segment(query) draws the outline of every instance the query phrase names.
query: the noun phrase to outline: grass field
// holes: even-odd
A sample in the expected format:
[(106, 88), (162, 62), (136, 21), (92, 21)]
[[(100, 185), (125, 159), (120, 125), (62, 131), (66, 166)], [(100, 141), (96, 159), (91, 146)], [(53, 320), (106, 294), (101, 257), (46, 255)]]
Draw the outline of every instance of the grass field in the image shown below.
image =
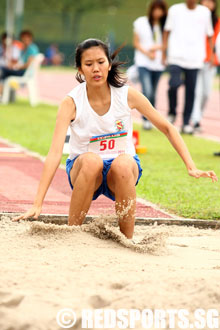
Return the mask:
[[(56, 117), (57, 107), (44, 104), (38, 106), (33, 108), (25, 101), (18, 101), (15, 106), (10, 104), (6, 106), (0, 105), (0, 136), (8, 139), (13, 142), (17, 143), (32, 151), (38, 152), (40, 155), (45, 156), (47, 155), (51, 143), (53, 131), (55, 126), (55, 121)], [(63, 155), (62, 163), (64, 164), (67, 157)]]
[[(137, 188), (138, 195), (154, 203), (158, 204), (162, 207), (181, 216), (192, 218), (215, 219), (220, 219), (220, 208), (219, 199), (220, 187), (219, 182), (215, 184), (205, 179), (196, 179), (189, 176), (187, 172), (184, 164), (165, 136), (156, 130), (148, 132), (141, 130), (141, 144), (147, 145), (148, 152), (144, 155), (140, 155), (141, 162), (144, 170), (142, 179)], [(220, 149), (220, 144), (192, 136), (183, 136), (185, 141), (198, 168), (204, 170), (208, 170), (213, 169), (219, 177), (220, 175), (220, 167), (218, 158), (213, 157), (213, 152)], [(136, 124), (134, 128), (141, 129)]]
[[(143, 169), (143, 175), (137, 188), (137, 195), (157, 204), (164, 208), (181, 216), (193, 218), (214, 219), (220, 219), (220, 205), (219, 201), (220, 189), (219, 183), (214, 184), (207, 179), (201, 179), (197, 180), (188, 176), (184, 165), (179, 157), (163, 134), (155, 130), (148, 132), (141, 130), (139, 125), (135, 124), (134, 128), (140, 130), (141, 136), (141, 143), (147, 146), (147, 153), (140, 156)], [(56, 117), (57, 107), (42, 104), (32, 109), (26, 101), (20, 101), (13, 105), (6, 106), (0, 105), (0, 136), (8, 139), (42, 155), (46, 156), (50, 146)], [(219, 159), (212, 156), (213, 152), (220, 149), (220, 144), (190, 136), (184, 136), (184, 139), (187, 144), (195, 162), (199, 168), (206, 170), (213, 169), (220, 178), (220, 170)], [(65, 164), (66, 156), (63, 156), (62, 163)]]

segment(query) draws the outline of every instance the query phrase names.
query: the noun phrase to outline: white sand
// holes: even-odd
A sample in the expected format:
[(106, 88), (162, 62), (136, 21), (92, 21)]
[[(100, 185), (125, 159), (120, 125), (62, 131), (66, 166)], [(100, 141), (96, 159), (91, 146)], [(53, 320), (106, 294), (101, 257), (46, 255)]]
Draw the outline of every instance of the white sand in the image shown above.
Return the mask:
[[(8, 217), (2, 216), (0, 223), (0, 240), (1, 244), (0, 257), (0, 330), (52, 330), (61, 329), (56, 323), (56, 313), (63, 308), (70, 308), (75, 310), (79, 316), (82, 308), (104, 308), (108, 309), (133, 308), (142, 310), (146, 308), (154, 309), (183, 308), (193, 311), (198, 308), (208, 309), (213, 308), (220, 310), (220, 230), (202, 230), (191, 227), (163, 226), (136, 226), (134, 239), (136, 244), (124, 238), (116, 227), (112, 227), (111, 223), (105, 226), (102, 221), (76, 228), (65, 226), (48, 225), (38, 222), (27, 222), (13, 223)], [(77, 322), (74, 329), (81, 329), (80, 322)]]

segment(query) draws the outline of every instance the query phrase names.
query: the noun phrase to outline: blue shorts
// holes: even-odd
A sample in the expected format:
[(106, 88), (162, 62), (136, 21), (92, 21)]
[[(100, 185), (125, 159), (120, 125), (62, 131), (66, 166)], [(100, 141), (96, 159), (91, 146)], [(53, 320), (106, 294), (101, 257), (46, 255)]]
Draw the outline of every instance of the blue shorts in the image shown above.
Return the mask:
[[(102, 194), (114, 201), (115, 201), (115, 197), (114, 196), (110, 190), (107, 185), (107, 175), (112, 163), (115, 158), (110, 158), (112, 159), (104, 160), (103, 161), (103, 169), (102, 171), (103, 179), (102, 183), (96, 192), (94, 193), (93, 200), (97, 199), (101, 194)], [(72, 182), (71, 184), (70, 172), (73, 166), (74, 162), (78, 156), (76, 156), (73, 160), (67, 159), (66, 162), (66, 170), (68, 177), (69, 183), (72, 189), (73, 189)], [(140, 164), (140, 160), (138, 156), (137, 155), (133, 156), (133, 157), (136, 162), (138, 166), (139, 172), (138, 178), (136, 184), (137, 185), (142, 174), (142, 169)]]

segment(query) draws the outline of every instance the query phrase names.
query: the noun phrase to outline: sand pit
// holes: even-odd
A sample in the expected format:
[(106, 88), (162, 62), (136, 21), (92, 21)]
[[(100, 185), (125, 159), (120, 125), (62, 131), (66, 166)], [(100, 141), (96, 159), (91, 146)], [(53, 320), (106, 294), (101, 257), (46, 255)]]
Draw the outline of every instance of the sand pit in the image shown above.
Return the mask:
[[(165, 226), (135, 226), (134, 242), (126, 239), (121, 235), (117, 227), (113, 227), (110, 219), (97, 220), (95, 224), (87, 224), (77, 228), (34, 222), (27, 222), (13, 223), (7, 216), (2, 216), (0, 222), (0, 240), (1, 244), (0, 257), (1, 264), (0, 277), (0, 330), (52, 330), (61, 329), (58, 325), (56, 319), (57, 312), (64, 308), (72, 308), (79, 316), (82, 309), (144, 309), (174, 309), (183, 308), (193, 311), (198, 308), (209, 309), (220, 309), (220, 230), (206, 229), (199, 229), (191, 227)], [(80, 320), (73, 329), (81, 329)], [(135, 329), (143, 329), (139, 325)]]

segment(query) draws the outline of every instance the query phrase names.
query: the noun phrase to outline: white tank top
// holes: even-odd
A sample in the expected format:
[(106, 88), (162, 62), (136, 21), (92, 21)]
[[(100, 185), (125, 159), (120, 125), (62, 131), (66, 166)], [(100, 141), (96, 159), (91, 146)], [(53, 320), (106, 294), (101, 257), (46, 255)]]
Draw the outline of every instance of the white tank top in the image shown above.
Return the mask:
[(110, 86), (111, 94), (111, 103), (108, 112), (101, 116), (96, 113), (91, 107), (87, 96), (86, 83), (81, 83), (68, 94), (74, 100), (76, 107), (76, 118), (70, 125), (71, 135), (70, 133), (69, 149), (70, 151), (69, 160), (81, 154), (88, 152), (94, 152), (99, 155), (103, 159), (116, 158), (119, 154), (126, 153), (135, 156), (135, 150), (132, 138), (133, 127), (132, 123), (131, 112), (127, 102), (128, 90), (128, 86), (117, 88)]

